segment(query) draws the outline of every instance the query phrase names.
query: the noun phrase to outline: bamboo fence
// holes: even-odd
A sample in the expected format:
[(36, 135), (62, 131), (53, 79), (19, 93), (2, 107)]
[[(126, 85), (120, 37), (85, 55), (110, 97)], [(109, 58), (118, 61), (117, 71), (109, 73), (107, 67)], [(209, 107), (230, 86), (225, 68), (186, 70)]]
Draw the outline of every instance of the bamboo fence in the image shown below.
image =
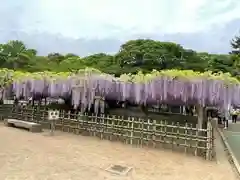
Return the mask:
[[(61, 111), (60, 114), (60, 118), (55, 123), (55, 128), (61, 131), (90, 136), (93, 136), (112, 141), (120, 141), (126, 144), (130, 144), (134, 146), (142, 147), (165, 148), (186, 153), (187, 154), (192, 154), (195, 156), (202, 156), (208, 160), (212, 160), (214, 156), (213, 127), (209, 120), (207, 124), (207, 129), (201, 129), (193, 128), (191, 124), (185, 123), (185, 125), (171, 122), (170, 124), (165, 120), (156, 120), (131, 117), (125, 118), (123, 116), (107, 115), (99, 115), (101, 116), (83, 114), (81, 113), (72, 114), (68, 112)], [(44, 128), (50, 128), (50, 123), (48, 120), (48, 113), (46, 109), (42, 109), (38, 107), (16, 106), (0, 106), (1, 119), (7, 118), (11, 118), (40, 123), (42, 124)]]

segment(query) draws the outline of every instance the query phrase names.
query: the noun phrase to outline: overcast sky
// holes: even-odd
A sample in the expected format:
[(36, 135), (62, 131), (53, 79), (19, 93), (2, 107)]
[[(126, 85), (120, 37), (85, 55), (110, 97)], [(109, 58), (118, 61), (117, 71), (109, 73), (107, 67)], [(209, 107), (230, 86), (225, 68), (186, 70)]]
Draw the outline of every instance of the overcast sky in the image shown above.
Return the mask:
[(225, 53), (229, 51), (229, 41), (240, 29), (240, 0), (130, 0), (38, 0), (1, 0), (0, 10), (1, 24), (0, 29), (1, 33), (0, 40), (2, 42), (13, 39), (18, 39), (22, 40), (28, 45), (38, 49), (39, 52), (45, 54), (52, 51), (59, 51), (64, 53), (70, 51), (83, 55), (103, 51), (111, 53), (117, 51), (121, 43), (127, 40), (137, 38), (150, 38), (165, 41), (167, 40), (182, 44), (185, 48), (192, 48), (199, 51), (205, 51), (219, 53)]

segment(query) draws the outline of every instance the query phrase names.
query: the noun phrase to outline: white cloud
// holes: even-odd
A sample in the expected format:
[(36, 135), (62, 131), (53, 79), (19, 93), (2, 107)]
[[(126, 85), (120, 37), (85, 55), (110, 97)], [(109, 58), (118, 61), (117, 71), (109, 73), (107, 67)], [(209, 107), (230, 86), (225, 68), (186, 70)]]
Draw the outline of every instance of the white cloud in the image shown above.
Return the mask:
[[(39, 11), (41, 13), (42, 25), (49, 30), (55, 32), (57, 31), (66, 34), (71, 34), (77, 36), (81, 35), (86, 36), (105, 36), (112, 35), (112, 30), (118, 29), (126, 33), (151, 33), (153, 32), (166, 33), (188, 31), (192, 31), (196, 29), (195, 27), (196, 13), (201, 6), (205, 3), (205, 0), (197, 2), (193, 4), (188, 0), (166, 0), (162, 1), (158, 0), (103, 0), (99, 1), (95, 0), (90, 0), (82, 2), (75, 0), (69, 0), (66, 5), (66, 1), (56, 0), (42, 0), (41, 3)], [(116, 27), (110, 29), (109, 26)]]
[[(236, 18), (240, 18), (240, 1), (238, 0), (100, 0), (49, 0), (33, 1), (27, 0), (22, 4), (25, 6), (18, 18), (18, 27), (25, 31), (45, 31), (53, 33), (60, 33), (65, 36), (76, 37), (102, 38), (109, 37), (117, 37), (119, 38), (128, 36), (132, 34), (151, 33), (157, 33), (161, 34), (168, 33), (188, 33), (206, 30), (213, 25), (226, 23)], [(14, 1), (7, 1), (10, 3), (14, 3)]]

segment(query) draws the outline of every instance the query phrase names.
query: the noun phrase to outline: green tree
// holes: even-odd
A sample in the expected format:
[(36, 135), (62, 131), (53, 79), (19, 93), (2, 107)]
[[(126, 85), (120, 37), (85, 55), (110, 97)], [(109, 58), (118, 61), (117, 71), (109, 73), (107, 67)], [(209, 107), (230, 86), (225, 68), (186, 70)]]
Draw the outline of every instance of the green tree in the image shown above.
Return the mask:
[(102, 53), (97, 53), (99, 54), (94, 54), (83, 58), (84, 63), (86, 66), (95, 68), (100, 70), (106, 73), (119, 75), (120, 71), (119, 73), (120, 68), (119, 64), (117, 64), (114, 56), (108, 54)]
[(208, 67), (209, 63), (209, 58), (210, 60), (209, 54), (205, 53), (198, 53), (192, 50), (185, 50), (183, 54), (183, 58), (181, 62), (182, 62), (182, 69), (189, 69), (201, 72), (205, 71)]
[(68, 58), (66, 58), (62, 61), (60, 62), (58, 67), (54, 69), (56, 69), (58, 71), (73, 71), (73, 72), (86, 67), (84, 60), (77, 56), (68, 56)]
[(47, 54), (49, 55), (47, 56), (50, 61), (54, 61), (58, 63), (59, 63), (65, 59), (65, 56), (59, 53), (49, 53), (51, 54)]
[(30, 59), (36, 55), (36, 50), (31, 49), (27, 49), (23, 42), (19, 41), (9, 41), (8, 43), (1, 46), (1, 55), (2, 63), (1, 63), (3, 67), (13, 69), (21, 69), (27, 67), (30, 60)]
[(238, 55), (233, 54), (233, 55), (230, 56), (232, 63), (232, 75), (237, 76), (239, 79), (240, 77), (240, 56)]
[(190, 53), (185, 52), (184, 48), (181, 46), (177, 44), (169, 42), (164, 42), (156, 41), (148, 39), (139, 39), (137, 40), (132, 40), (127, 42), (121, 46), (119, 51), (116, 55), (117, 62), (119, 63), (122, 68), (130, 68), (135, 67), (137, 66), (136, 70), (141, 69), (145, 72), (151, 71), (153, 69), (161, 70), (162, 69), (170, 69), (174, 68), (176, 69), (180, 69), (184, 68), (184, 55), (190, 55)]
[(240, 36), (236, 36), (232, 39), (231, 43), (232, 51), (231, 50), (230, 54), (235, 54), (240, 55)]
[(211, 54), (210, 57), (209, 62), (209, 66), (207, 70), (210, 70), (214, 72), (221, 72), (219, 71), (226, 73), (224, 72), (228, 72), (232, 74), (234, 73), (233, 64), (234, 63), (233, 60), (230, 55), (221, 55)]
[(65, 59), (69, 58), (70, 57), (80, 57), (78, 55), (71, 53), (69, 53), (65, 55)]
[(28, 69), (25, 70), (32, 72), (49, 71), (55, 71), (57, 69), (58, 65), (58, 63), (53, 61), (50, 61), (47, 56), (35, 56), (34, 58), (33, 56), (29, 62)]
[(233, 50), (230, 55), (224, 54), (221, 55), (204, 53), (199, 53), (190, 49), (185, 49), (180, 45), (170, 42), (162, 42), (149, 39), (140, 39), (128, 41), (121, 46), (119, 51), (114, 55), (102, 53), (95, 54), (80, 58), (77, 54), (70, 53), (63, 55), (59, 53), (51, 53), (46, 56), (38, 56), (36, 50), (27, 48), (22, 41), (10, 41), (5, 44), (0, 44), (0, 67), (18, 70), (34, 72), (39, 71), (76, 71), (82, 68), (91, 67), (98, 69), (106, 73), (112, 74), (119, 76), (124, 73), (134, 73), (141, 71), (145, 73), (153, 70), (154, 69), (160, 70), (165, 69), (189, 69), (197, 71), (203, 71), (210, 70), (214, 72), (228, 72), (235, 76), (239, 76), (240, 68), (239, 41), (240, 37), (235, 37), (231, 43)]

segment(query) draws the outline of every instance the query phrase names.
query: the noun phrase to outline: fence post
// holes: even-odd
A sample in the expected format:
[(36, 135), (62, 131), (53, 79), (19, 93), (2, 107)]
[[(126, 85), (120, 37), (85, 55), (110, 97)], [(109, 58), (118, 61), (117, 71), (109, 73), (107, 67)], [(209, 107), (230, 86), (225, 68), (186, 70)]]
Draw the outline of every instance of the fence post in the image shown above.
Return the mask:
[(105, 119), (105, 115), (103, 114), (99, 117), (101, 117), (100, 121), (101, 127), (100, 125), (101, 129), (100, 132), (101, 130), (100, 138), (103, 139), (104, 138), (105, 128), (105, 123), (104, 125)]
[(214, 157), (215, 159), (215, 150), (214, 141), (215, 139), (214, 134), (214, 130), (215, 130), (212, 124), (212, 120), (211, 122), (211, 161)]
[(212, 149), (211, 144), (212, 134), (211, 130), (212, 128), (211, 123), (208, 119), (207, 126), (207, 141), (206, 145), (207, 147), (206, 154), (206, 158), (207, 160), (211, 160), (211, 151)]
[(195, 148), (194, 155), (197, 156), (198, 156), (198, 149), (199, 141), (198, 143), (199, 133), (199, 128), (197, 125), (195, 134), (196, 138)]
[[(68, 111), (68, 121), (72, 120), (71, 119), (71, 111)], [(70, 132), (70, 129), (68, 125), (67, 128), (67, 132)]]
[(184, 134), (185, 138), (184, 136), (185, 140), (185, 144), (184, 142), (185, 146), (185, 147), (184, 150), (185, 148), (185, 153), (187, 153), (187, 149), (188, 145), (187, 144), (188, 130), (188, 123), (185, 123), (185, 127)]
[(21, 120), (24, 120), (24, 111), (22, 106), (20, 106), (21, 114), (20, 118), (21, 116)]
[(89, 131), (89, 133), (90, 135), (95, 137), (98, 136), (99, 124), (101, 123), (98, 123), (98, 120), (100, 120), (97, 115), (98, 114), (93, 113), (91, 116), (91, 120), (90, 123), (88, 123), (87, 127), (88, 125), (91, 127), (88, 127)]
[[(156, 148), (156, 120), (153, 120), (153, 134), (152, 138), (153, 142), (153, 147)], [(162, 126), (162, 122), (161, 120), (161, 124)]]
[(150, 127), (151, 121), (149, 118), (147, 121), (147, 143), (146, 143), (148, 147), (149, 145), (149, 139), (150, 141), (149, 135), (150, 129), (151, 125)]
[(141, 133), (141, 138), (140, 143), (141, 147), (143, 147), (144, 141), (144, 123), (145, 123), (143, 118), (140, 119), (141, 125), (141, 130), (140, 135)]
[[(174, 123), (175, 122), (172, 122), (172, 126), (171, 129), (172, 135), (175, 133), (174, 130), (174, 125), (176, 127)], [(174, 138), (172, 137), (171, 139), (172, 151), (174, 148)]]
[(177, 123), (177, 137), (176, 142), (175, 142), (177, 146), (180, 146), (178, 145), (182, 143), (179, 142), (180, 138), (180, 125), (178, 121)]
[[(111, 121), (112, 119), (111, 124), (111, 128), (110, 141), (113, 141), (113, 139), (115, 132), (115, 120), (116, 116), (114, 115), (112, 115)], [(127, 131), (127, 135), (128, 137), (128, 133)], [(109, 119), (110, 119), (110, 118), (109, 117)]]
[(164, 122), (164, 129), (163, 140), (163, 144), (166, 144), (168, 132), (168, 123), (166, 119)]
[(160, 136), (160, 140), (163, 141), (164, 137), (163, 138), (162, 134), (164, 131), (163, 132), (164, 126), (163, 128), (164, 123), (163, 125), (163, 120), (160, 120), (160, 129), (161, 135)]
[(31, 121), (34, 122), (35, 122), (34, 113), (34, 109), (35, 111), (34, 107), (32, 107), (31, 116)]
[(135, 120), (133, 116), (131, 119), (131, 123), (130, 121), (131, 125), (130, 136), (130, 144), (132, 145), (133, 144), (134, 130), (134, 124)]

